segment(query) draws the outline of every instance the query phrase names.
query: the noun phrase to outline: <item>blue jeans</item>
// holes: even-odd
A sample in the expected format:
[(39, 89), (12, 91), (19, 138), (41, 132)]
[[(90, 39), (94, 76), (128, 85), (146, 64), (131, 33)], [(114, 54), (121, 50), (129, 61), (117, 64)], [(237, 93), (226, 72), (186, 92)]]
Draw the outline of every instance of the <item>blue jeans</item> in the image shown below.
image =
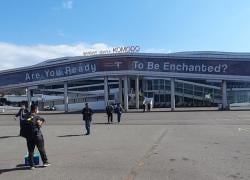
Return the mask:
[(90, 134), (90, 129), (91, 121), (89, 120), (85, 120), (85, 126), (87, 133), (85, 134)]

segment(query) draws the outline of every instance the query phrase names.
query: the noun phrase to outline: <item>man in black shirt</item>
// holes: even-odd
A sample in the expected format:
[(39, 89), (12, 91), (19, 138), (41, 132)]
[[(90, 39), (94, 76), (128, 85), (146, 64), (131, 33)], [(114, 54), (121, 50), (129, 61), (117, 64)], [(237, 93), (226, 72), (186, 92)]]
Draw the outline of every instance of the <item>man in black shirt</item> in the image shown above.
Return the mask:
[(108, 105), (106, 108), (106, 113), (108, 117), (108, 123), (113, 123), (113, 113), (114, 109), (112, 105)]
[(24, 137), (26, 138), (27, 142), (27, 146), (29, 154), (29, 164), (32, 170), (33, 168), (34, 170), (34, 158), (33, 160), (35, 146), (36, 146), (41, 156), (41, 158), (43, 162), (43, 166), (46, 167), (50, 165), (50, 163), (48, 163), (48, 160), (44, 146), (44, 140), (42, 132), (40, 128), (45, 122), (45, 121), (41, 116), (40, 118), (37, 114), (38, 108), (34, 105), (32, 105), (30, 114), (27, 118), (25, 122), (24, 129)]
[(20, 131), (19, 135), (22, 136), (23, 136), (23, 128), (25, 124), (25, 121), (29, 113), (29, 112), (26, 105), (25, 104), (24, 102), (21, 106), (21, 107), (17, 114), (16, 113), (14, 119), (16, 120), (17, 117), (19, 117), (20, 125)]
[(122, 114), (123, 111), (124, 113), (124, 110), (121, 105), (122, 104), (118, 103), (115, 109), (115, 113), (117, 113), (117, 119), (118, 123), (120, 123)]
[(85, 126), (87, 133), (84, 135), (89, 135), (90, 133), (90, 127), (92, 119), (93, 112), (91, 108), (90, 109), (87, 102), (85, 105), (85, 108), (82, 109), (83, 120), (85, 121)]

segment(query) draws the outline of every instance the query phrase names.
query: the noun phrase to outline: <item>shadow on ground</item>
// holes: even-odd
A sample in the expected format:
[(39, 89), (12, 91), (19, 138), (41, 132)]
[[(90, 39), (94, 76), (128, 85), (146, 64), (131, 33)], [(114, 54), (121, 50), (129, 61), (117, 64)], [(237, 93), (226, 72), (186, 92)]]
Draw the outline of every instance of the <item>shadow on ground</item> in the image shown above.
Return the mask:
[(113, 123), (104, 123), (94, 122), (91, 124), (96, 125), (102, 125), (115, 124)]
[(78, 134), (74, 135), (68, 135), (56, 136), (61, 138), (68, 137), (72, 137), (83, 136), (83, 134)]
[(31, 170), (30, 169), (30, 167), (24, 164), (18, 164), (18, 166), (17, 164), (15, 168), (4, 169), (0, 169), (0, 174), (14, 171)]
[(19, 136), (0, 136), (0, 139), (5, 139), (10, 138), (21, 137)]

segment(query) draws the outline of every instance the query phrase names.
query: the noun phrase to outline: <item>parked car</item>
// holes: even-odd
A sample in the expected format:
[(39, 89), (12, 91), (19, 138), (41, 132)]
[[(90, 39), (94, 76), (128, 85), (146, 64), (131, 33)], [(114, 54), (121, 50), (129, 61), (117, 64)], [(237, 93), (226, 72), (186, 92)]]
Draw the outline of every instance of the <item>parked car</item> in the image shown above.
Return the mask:
[(44, 109), (46, 111), (55, 111), (56, 109), (56, 107), (54, 106), (45, 106)]

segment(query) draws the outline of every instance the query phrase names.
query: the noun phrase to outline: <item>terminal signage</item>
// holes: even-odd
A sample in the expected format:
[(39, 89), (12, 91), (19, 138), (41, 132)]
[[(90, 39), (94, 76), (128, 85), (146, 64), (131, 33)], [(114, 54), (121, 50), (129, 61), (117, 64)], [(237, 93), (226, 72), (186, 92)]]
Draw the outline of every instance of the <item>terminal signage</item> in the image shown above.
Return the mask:
[(111, 54), (126, 53), (136, 53), (140, 52), (140, 46), (120, 46), (118, 47), (114, 47), (109, 49), (99, 50), (101, 51), (94, 50), (96, 51), (91, 51), (83, 52), (83, 56), (88, 56), (102, 54)]
[(86, 58), (78, 60), (69, 64), (61, 64), (57, 66), (52, 66), (44, 67), (17, 72), (7, 73), (9, 74), (0, 73), (0, 89), (2, 85), (3, 86), (13, 85), (21, 83), (25, 83), (36, 82), (44, 80), (51, 80), (61, 78), (65, 78), (73, 76), (94, 73), (108, 72), (113, 71), (113, 72), (128, 71), (153, 72), (164, 72), (168, 73), (169, 72), (191, 74), (195, 77), (195, 76), (200, 74), (207, 75), (215, 75), (245, 76), (249, 76), (250, 80), (250, 73), (249, 69), (250, 65), (250, 61), (232, 60), (228, 60), (220, 59), (222, 60), (206, 59), (185, 59), (181, 58), (159, 57), (139, 57), (125, 56), (123, 57), (99, 57), (94, 59), (92, 58), (86, 59)]

